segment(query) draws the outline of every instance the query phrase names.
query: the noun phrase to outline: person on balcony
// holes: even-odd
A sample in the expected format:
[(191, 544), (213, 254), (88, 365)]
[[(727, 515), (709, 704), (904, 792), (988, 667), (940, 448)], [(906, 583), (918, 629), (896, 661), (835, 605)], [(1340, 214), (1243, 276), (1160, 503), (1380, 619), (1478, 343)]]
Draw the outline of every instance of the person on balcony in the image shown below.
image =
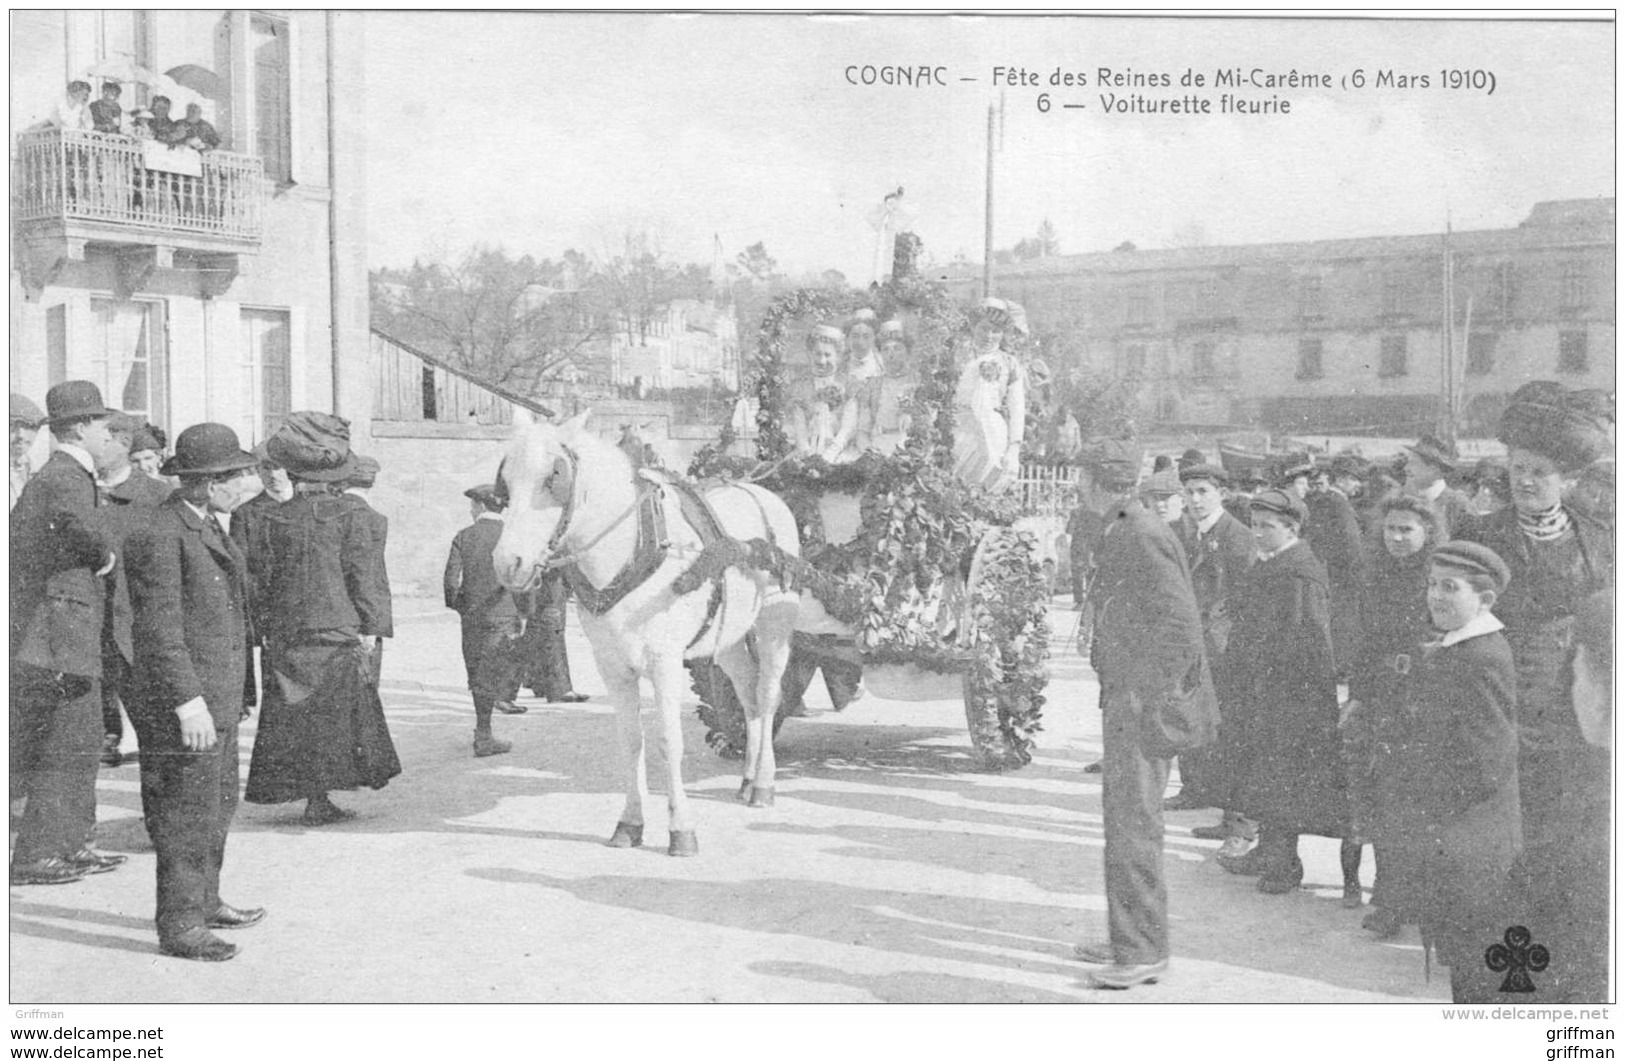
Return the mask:
[(151, 126), (153, 137), (160, 142), (172, 145), (183, 143), (185, 139), (184, 122), (178, 121), (170, 117), (170, 109), (172, 102), (167, 96), (154, 96), (150, 103), (151, 114)]
[(152, 112), (143, 108), (132, 112), (130, 126), (128, 134), (138, 140), (149, 140), (154, 139), (152, 124), (153, 116)]
[(93, 119), (88, 105), (91, 93), (91, 87), (87, 81), (75, 80), (68, 84), (65, 96), (59, 100), (49, 121), (50, 125), (69, 130), (91, 130), (93, 126)]
[(121, 85), (116, 80), (103, 83), (101, 99), (91, 102), (88, 108), (93, 128), (95, 132), (116, 134), (122, 132), (122, 108), (119, 102), (122, 91)]
[(205, 119), (200, 105), (193, 103), (187, 105), (185, 120), (177, 124), (185, 131), (179, 141), (203, 153), (218, 148), (220, 144), (220, 137), (212, 124)]

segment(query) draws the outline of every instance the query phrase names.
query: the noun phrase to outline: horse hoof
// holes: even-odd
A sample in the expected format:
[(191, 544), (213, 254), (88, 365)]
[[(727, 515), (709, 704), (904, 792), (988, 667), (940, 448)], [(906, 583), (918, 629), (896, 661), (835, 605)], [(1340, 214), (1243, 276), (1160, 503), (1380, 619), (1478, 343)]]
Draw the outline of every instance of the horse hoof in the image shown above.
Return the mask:
[(754, 786), (749, 801), (749, 807), (770, 807), (774, 805), (774, 788), (770, 786)]
[(643, 842), (643, 825), (624, 822), (618, 822), (607, 846), (614, 848), (632, 848), (641, 847)]
[(752, 799), (753, 784), (749, 779), (742, 780), (737, 795), (738, 801), (747, 803)]
[(699, 851), (696, 832), (692, 830), (673, 830), (670, 835), (668, 854), (673, 857), (689, 857), (697, 855)]

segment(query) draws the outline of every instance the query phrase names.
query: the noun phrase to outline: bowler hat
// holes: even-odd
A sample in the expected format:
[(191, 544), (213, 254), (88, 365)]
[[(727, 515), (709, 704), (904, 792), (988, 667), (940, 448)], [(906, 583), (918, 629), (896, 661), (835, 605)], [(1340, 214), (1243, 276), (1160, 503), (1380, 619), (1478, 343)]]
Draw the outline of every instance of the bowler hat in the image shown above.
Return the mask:
[(258, 462), (253, 455), (241, 449), (237, 433), (226, 425), (206, 422), (188, 427), (177, 438), (174, 455), (167, 459), (160, 468), (161, 475), (189, 476), (216, 474), (253, 468)]
[(1455, 471), (1457, 456), (1455, 448), (1432, 434), (1422, 436), (1416, 443), (1405, 447), (1407, 451), (1435, 468), (1445, 472)]
[(1370, 473), (1370, 464), (1358, 455), (1350, 453), (1342, 453), (1332, 458), (1328, 465), (1328, 472), (1334, 478), (1352, 478), (1364, 481)]
[(494, 511), (499, 511), (506, 507), (506, 498), (496, 485), (489, 484), (483, 484), (464, 490), (464, 496), (482, 504)]
[(1307, 522), (1308, 512), (1306, 504), (1294, 494), (1276, 489), (1270, 489), (1261, 492), (1250, 499), (1249, 508), (1253, 510), (1262, 510), (1292, 519), (1300, 528)]
[(349, 479), (355, 471), (355, 456), (350, 449), (348, 421), (333, 415), (316, 411), (297, 411), (290, 414), (266, 441), (266, 452), (270, 459), (285, 468), (292, 478), (315, 482), (337, 482)]
[(10, 422), (15, 425), (20, 423), (30, 427), (38, 427), (44, 420), (44, 415), (33, 401), (26, 396), (11, 391), (10, 398)]
[(1461, 540), (1452, 540), (1434, 549), (1430, 559), (1431, 564), (1491, 577), (1494, 590), (1498, 594), (1504, 591), (1511, 578), (1510, 569), (1503, 559), (1492, 549), (1476, 542)]
[(150, 424), (143, 424), (132, 433), (129, 449), (131, 453), (138, 453), (146, 451), (161, 453), (165, 447), (166, 443), (161, 430)]
[(1200, 450), (1193, 447), (1186, 450), (1178, 457), (1177, 466), (1182, 469), (1186, 467), (1206, 463), (1206, 458)]
[(70, 380), (56, 385), (47, 392), (46, 399), (47, 414), (46, 423), (53, 426), (70, 421), (110, 416), (113, 411), (104, 406), (101, 392), (94, 382), (82, 380)]
[(1198, 479), (1206, 479), (1221, 487), (1229, 485), (1229, 477), (1221, 466), (1205, 463), (1191, 463), (1183, 466), (1179, 472), (1179, 479), (1183, 483)]

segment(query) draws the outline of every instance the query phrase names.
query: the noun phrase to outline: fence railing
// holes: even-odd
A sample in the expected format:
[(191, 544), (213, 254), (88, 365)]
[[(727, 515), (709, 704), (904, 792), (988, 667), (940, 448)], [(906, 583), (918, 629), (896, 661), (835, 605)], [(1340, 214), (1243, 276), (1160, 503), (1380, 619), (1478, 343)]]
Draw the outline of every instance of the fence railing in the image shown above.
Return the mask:
[(1019, 490), (1022, 511), (1028, 515), (1067, 515), (1074, 506), (1071, 498), (1079, 482), (1080, 469), (1076, 466), (1043, 464), (1024, 461), (1015, 487)]
[[(190, 148), (151, 148), (152, 142), (118, 134), (50, 128), (23, 133), (17, 143), (14, 191), (15, 218), (20, 222), (63, 219), (91, 221), (143, 229), (213, 235), (237, 241), (259, 241), (262, 232), (263, 166), (259, 158), (220, 151), (197, 152)], [(162, 157), (148, 157), (153, 150), (167, 153)]]

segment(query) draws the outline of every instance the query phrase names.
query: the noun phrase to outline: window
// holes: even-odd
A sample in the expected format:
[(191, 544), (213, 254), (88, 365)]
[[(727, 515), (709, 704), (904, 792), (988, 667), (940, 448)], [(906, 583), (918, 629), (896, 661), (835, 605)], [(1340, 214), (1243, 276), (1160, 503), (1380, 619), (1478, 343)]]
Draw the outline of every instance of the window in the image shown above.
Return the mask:
[(1560, 281), (1560, 303), (1562, 311), (1573, 312), (1579, 310), (1586, 304), (1587, 292), (1586, 280), (1583, 263), (1575, 258), (1563, 263)]
[(1409, 293), (1405, 277), (1396, 271), (1387, 273), (1383, 278), (1381, 309), (1381, 315), (1390, 317), (1404, 315), (1409, 312)]
[(167, 364), (162, 303), (100, 299), (91, 299), (91, 379), (96, 382), (109, 406), (140, 416), (161, 427), (167, 426)]
[(1495, 266), (1491, 278), (1491, 287), (1488, 310), (1492, 316), (1502, 319), (1510, 319), (1514, 313), (1517, 277), (1515, 264), (1503, 261)]
[(1560, 332), (1559, 339), (1559, 352), (1557, 370), (1562, 373), (1584, 373), (1588, 371), (1587, 333), (1581, 331)]
[(1378, 374), (1380, 378), (1391, 378), (1402, 377), (1408, 374), (1406, 337), (1402, 335), (1382, 337), (1381, 342)]
[(1304, 339), (1299, 341), (1296, 378), (1300, 380), (1317, 380), (1323, 377), (1322, 355), (1323, 351), (1323, 341), (1318, 339)]
[(1209, 377), (1217, 374), (1214, 342), (1208, 341), (1200, 341), (1194, 345), (1192, 355), (1192, 372), (1198, 377)]
[(290, 55), (288, 45), (289, 24), (284, 20), (256, 14), (250, 21), (250, 51), (252, 64), (255, 147), (264, 164), (266, 175), (280, 183), (291, 182), (292, 172)]
[(248, 403), (251, 419), (251, 431), (257, 440), (268, 437), (291, 410), (290, 315), (287, 310), (245, 309), (242, 313), (247, 360), (245, 376), (249, 390)]
[(1466, 371), (1467, 375), (1484, 376), (1493, 373), (1495, 359), (1495, 349), (1498, 339), (1497, 333), (1481, 333), (1471, 335), (1468, 341), (1466, 361)]
[(1324, 315), (1322, 276), (1317, 275), (1301, 276), (1298, 283), (1298, 313), (1301, 318), (1318, 318)]
[(1128, 294), (1126, 302), (1126, 323), (1131, 326), (1138, 325), (1145, 325), (1150, 323), (1150, 294), (1143, 286), (1131, 290)]
[(1146, 346), (1136, 344), (1128, 347), (1125, 352), (1124, 365), (1124, 376), (1131, 378), (1140, 378), (1144, 376), (1146, 368)]

